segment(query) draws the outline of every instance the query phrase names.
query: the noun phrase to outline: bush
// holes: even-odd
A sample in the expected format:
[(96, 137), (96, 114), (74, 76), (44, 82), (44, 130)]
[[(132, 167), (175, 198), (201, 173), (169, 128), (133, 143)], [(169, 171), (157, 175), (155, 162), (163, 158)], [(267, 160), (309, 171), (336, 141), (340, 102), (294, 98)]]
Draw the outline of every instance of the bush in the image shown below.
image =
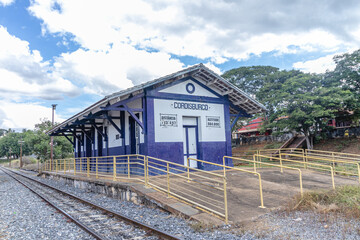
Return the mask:
[(290, 202), (288, 210), (313, 210), (322, 213), (334, 212), (343, 214), (345, 216), (351, 218), (360, 218), (360, 186), (355, 186), (347, 185), (339, 187), (334, 190), (326, 191), (313, 191), (304, 193), (304, 195), (302, 198), (299, 194)]

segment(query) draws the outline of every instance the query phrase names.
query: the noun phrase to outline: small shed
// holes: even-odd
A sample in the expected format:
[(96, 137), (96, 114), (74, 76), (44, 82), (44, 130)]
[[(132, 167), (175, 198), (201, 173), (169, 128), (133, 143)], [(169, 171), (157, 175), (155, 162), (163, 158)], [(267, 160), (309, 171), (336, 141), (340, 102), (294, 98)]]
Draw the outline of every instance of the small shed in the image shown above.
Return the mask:
[[(253, 114), (265, 111), (265, 107), (247, 94), (202, 64), (198, 64), (175, 73), (109, 95), (53, 128), (47, 133), (56, 136), (66, 136), (74, 145), (75, 157), (86, 157), (137, 154), (145, 155), (187, 165), (187, 158), (191, 157), (221, 164), (223, 155), (231, 156), (231, 134), (232, 124), (240, 117), (249, 117)], [(196, 168), (203, 168), (199, 163), (190, 161), (190, 166)]]

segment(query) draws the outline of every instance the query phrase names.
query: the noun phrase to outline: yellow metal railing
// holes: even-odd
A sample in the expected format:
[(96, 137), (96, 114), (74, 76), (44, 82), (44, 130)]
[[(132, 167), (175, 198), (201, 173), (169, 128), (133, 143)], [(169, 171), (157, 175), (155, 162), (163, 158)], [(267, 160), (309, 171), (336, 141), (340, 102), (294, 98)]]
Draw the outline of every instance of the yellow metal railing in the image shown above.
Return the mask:
[(239, 157), (245, 159), (253, 159), (253, 155), (263, 155), (276, 156), (282, 153), (291, 153), (295, 152), (296, 153), (300, 153), (303, 155), (305, 155), (305, 153), (304, 149), (300, 148), (280, 148), (276, 149), (265, 149), (251, 150), (237, 151), (232, 155), (235, 157)]
[[(313, 156), (306, 155), (305, 157), (301, 155), (284, 153), (280, 155), (283, 157), (299, 158), (302, 159), (306, 166), (308, 166), (310, 161), (317, 162), (326, 163), (332, 166), (334, 173), (346, 175), (351, 176), (357, 176), (358, 178), (359, 184), (360, 182), (360, 166), (359, 162), (342, 160), (338, 160), (334, 158), (327, 158), (323, 157)], [(317, 170), (321, 170), (316, 168), (315, 168)]]
[[(87, 157), (63, 159), (49, 160), (43, 163), (41, 169), (43, 171), (50, 171), (58, 173), (80, 176), (91, 177), (116, 181), (123, 180), (128, 180), (140, 182), (157, 190), (164, 192), (168, 195), (179, 199), (196, 206), (201, 209), (208, 212), (221, 217), (228, 223), (227, 199), (226, 194), (226, 177), (222, 174), (189, 167), (184, 165), (156, 158), (139, 155), (121, 155), (119, 156), (91, 157)], [(208, 165), (213, 163), (206, 162)]]
[[(281, 153), (283, 154), (280, 154), (280, 157), (272, 157), (273, 160), (278, 160), (280, 164), (281, 170), (282, 173), (285, 165), (284, 166), (284, 162), (286, 163), (287, 162), (291, 163), (296, 166), (299, 165), (305, 167), (303, 168), (308, 168), (308, 166), (315, 166), (311, 168), (320, 170), (324, 170), (323, 171), (328, 168), (330, 170), (331, 178), (331, 183), (334, 190), (335, 188), (334, 171), (332, 166), (320, 164), (318, 163), (311, 163), (304, 161), (306, 160), (302, 161), (292, 160), (281, 157), (288, 154)], [(263, 155), (259, 155), (258, 158), (269, 158), (269, 156)], [(261, 165), (265, 163), (261, 161), (257, 163)], [(318, 168), (321, 167), (323, 168)]]
[[(259, 183), (260, 207), (264, 207), (263, 190), (261, 175), (257, 168), (265, 166), (280, 168), (280, 171), (287, 169), (299, 172), (299, 183), (301, 195), (303, 193), (302, 172), (301, 167), (325, 171), (330, 171), (332, 178), (332, 184), (335, 188), (334, 173), (345, 172), (340, 170), (338, 166), (334, 169), (333, 163), (339, 164), (345, 162), (357, 167), (358, 171), (356, 174), (360, 179), (360, 170), (359, 163), (339, 160), (315, 157), (306, 155), (303, 149), (268, 149), (264, 150), (255, 150), (255, 154), (250, 155), (252, 159), (224, 156), (222, 165), (194, 158), (188, 158), (186, 165), (152, 157), (141, 155), (127, 155), (96, 157), (87, 157), (63, 159), (56, 159), (51, 162), (47, 161), (42, 164), (41, 171), (49, 171), (87, 177), (93, 177), (97, 179), (104, 179), (116, 181), (122, 180), (129, 181), (136, 181), (162, 192), (166, 193), (168, 197), (174, 197), (215, 215), (219, 216), (228, 222), (227, 179), (226, 170), (231, 170), (243, 172), (257, 176)], [(234, 163), (239, 162), (245, 162), (253, 167), (253, 170), (231, 167), (225, 164), (227, 159), (231, 159)], [(195, 161), (198, 166), (203, 165), (208, 165), (220, 171), (205, 171), (200, 169), (189, 167), (191, 161)], [(329, 164), (322, 164), (326, 162)]]
[[(227, 200), (226, 193), (226, 177), (222, 174), (212, 172), (190, 167), (180, 164), (148, 156), (146, 163), (146, 171), (148, 175), (146, 184), (165, 193), (169, 196), (173, 196), (184, 201), (194, 205), (201, 209), (224, 218), (225, 222), (228, 222)], [(212, 164), (209, 161), (205, 163)]]
[(283, 171), (282, 169), (284, 168), (298, 171), (299, 173), (299, 183), (301, 196), (303, 196), (303, 192), (302, 175), (301, 169), (287, 166), (279, 165), (274, 163), (260, 162), (256, 160), (260, 158), (258, 157), (264, 157), (268, 158), (268, 156), (258, 155), (253, 155), (253, 160), (244, 159), (240, 158), (234, 157), (225, 156), (225, 158), (230, 158), (234, 161), (241, 161), (245, 162), (252, 163), (253, 167), (253, 172), (257, 172), (257, 168), (262, 167), (263, 165), (272, 167), (276, 167), (280, 168), (281, 171)]
[(142, 155), (120, 155), (116, 156), (92, 157), (87, 157), (63, 159), (56, 159), (52, 161), (49, 160), (42, 164), (41, 171), (52, 171), (58, 173), (86, 176), (87, 177), (93, 177), (97, 178), (108, 179), (116, 181), (120, 179), (127, 180), (133, 180), (142, 182), (146, 182), (145, 164), (146, 166), (146, 157)]
[(349, 160), (352, 161), (360, 162), (360, 155), (358, 154), (345, 153), (337, 152), (326, 151), (320, 150), (306, 149), (305, 151), (305, 155), (310, 156), (326, 157), (327, 158), (329, 157), (333, 159)]

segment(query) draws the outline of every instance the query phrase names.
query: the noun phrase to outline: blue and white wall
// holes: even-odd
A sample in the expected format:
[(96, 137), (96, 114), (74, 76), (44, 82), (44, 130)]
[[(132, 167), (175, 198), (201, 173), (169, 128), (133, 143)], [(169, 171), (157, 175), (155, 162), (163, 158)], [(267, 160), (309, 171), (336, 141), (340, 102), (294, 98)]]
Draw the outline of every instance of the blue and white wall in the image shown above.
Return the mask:
[[(200, 159), (218, 163), (222, 163), (222, 157), (225, 155), (231, 155), (230, 125), (229, 106), (227, 97), (222, 96), (217, 93), (199, 81), (194, 79), (185, 79), (148, 92), (147, 98), (147, 120), (148, 128), (153, 128), (153, 132), (148, 130), (148, 155), (163, 159), (170, 160), (180, 164), (184, 164), (184, 155), (186, 152), (186, 143), (190, 143), (192, 139), (187, 139), (195, 136), (186, 133), (184, 126), (188, 125), (187, 121), (196, 119), (196, 123), (191, 125), (196, 125), (196, 156), (190, 156)], [(191, 166), (201, 168), (201, 166), (194, 166), (190, 163)]]
[[(227, 96), (223, 96), (204, 84), (200, 81), (193, 78), (184, 78), (156, 88), (144, 89), (144, 96), (133, 101), (126, 103), (127, 107), (134, 109), (143, 109), (143, 112), (138, 112), (138, 118), (143, 122), (144, 130), (137, 124), (135, 124), (138, 134), (136, 139), (138, 144), (137, 153), (175, 162), (181, 164), (188, 164), (185, 160), (187, 156), (222, 164), (222, 156), (231, 156), (231, 138), (230, 125), (229, 102)], [(102, 137), (102, 156), (131, 154), (131, 145), (135, 139), (131, 139), (129, 119), (130, 115), (127, 111), (111, 111), (107, 113), (113, 117), (114, 122), (124, 134), (122, 135), (105, 119), (97, 119), (96, 122), (102, 122), (102, 127), (107, 129), (107, 142)], [(99, 133), (93, 128), (93, 140), (91, 156), (99, 156), (98, 141), (98, 137)], [(86, 156), (86, 140), (81, 147), (82, 156)], [(202, 168), (203, 166), (190, 163), (191, 167), (197, 167)], [(80, 143), (76, 140), (75, 147), (75, 153)], [(114, 100), (110, 105), (116, 103)], [(84, 140), (87, 138), (82, 136)]]

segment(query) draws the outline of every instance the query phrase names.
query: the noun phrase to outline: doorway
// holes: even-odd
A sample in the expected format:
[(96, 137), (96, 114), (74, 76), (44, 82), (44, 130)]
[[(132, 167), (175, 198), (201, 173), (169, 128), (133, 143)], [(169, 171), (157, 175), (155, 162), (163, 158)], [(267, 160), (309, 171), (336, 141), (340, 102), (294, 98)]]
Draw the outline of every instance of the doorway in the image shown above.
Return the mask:
[[(102, 152), (103, 150), (103, 137), (98, 131), (97, 134), (97, 156), (103, 156)], [(99, 129), (102, 133), (103, 131), (103, 127), (99, 127)]]
[[(195, 117), (183, 117), (183, 145), (184, 161), (184, 165), (188, 167), (188, 163), (187, 159), (190, 157), (191, 158), (198, 158), (198, 119)], [(198, 168), (198, 166), (197, 161), (191, 160), (190, 161), (190, 167), (193, 168)]]
[[(140, 135), (140, 130), (139, 126), (132, 116), (129, 116), (129, 132), (130, 142), (129, 140), (130, 148), (130, 154), (139, 154)], [(139, 118), (139, 113), (135, 113), (136, 117)]]

